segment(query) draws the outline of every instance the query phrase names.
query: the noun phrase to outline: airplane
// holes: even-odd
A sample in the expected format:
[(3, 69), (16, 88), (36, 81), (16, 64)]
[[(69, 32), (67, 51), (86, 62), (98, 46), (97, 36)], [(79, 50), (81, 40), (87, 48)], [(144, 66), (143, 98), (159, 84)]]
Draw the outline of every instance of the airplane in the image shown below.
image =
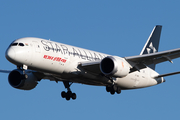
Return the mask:
[(107, 92), (110, 92), (113, 96), (115, 93), (120, 94), (122, 90), (125, 90), (143, 88), (153, 86), (165, 82), (164, 77), (172, 75), (179, 74), (180, 72), (175, 72), (164, 74), (158, 74), (155, 70), (156, 64), (168, 61), (172, 63), (172, 59), (180, 57), (180, 48), (176, 49), (159, 52), (158, 51), (159, 44), (162, 26), (157, 24), (152, 31), (140, 54), (140, 55), (125, 57), (114, 56), (81, 48), (60, 43), (45, 39), (32, 37), (28, 37), (17, 39), (10, 44), (6, 51), (5, 56), (7, 60), (17, 66), (17, 68), (11, 71), (7, 70), (0, 70), (0, 72), (5, 73), (9, 73), (8, 80), (9, 83), (12, 87), (23, 90), (29, 90), (34, 89), (41, 80), (46, 79), (57, 82), (62, 82), (67, 90), (67, 92), (63, 91), (61, 92), (61, 96), (67, 100), (73, 99), (74, 101), (77, 97), (77, 95), (71, 91), (70, 86), (74, 83), (79, 83), (88, 85), (101, 86), (105, 86)]

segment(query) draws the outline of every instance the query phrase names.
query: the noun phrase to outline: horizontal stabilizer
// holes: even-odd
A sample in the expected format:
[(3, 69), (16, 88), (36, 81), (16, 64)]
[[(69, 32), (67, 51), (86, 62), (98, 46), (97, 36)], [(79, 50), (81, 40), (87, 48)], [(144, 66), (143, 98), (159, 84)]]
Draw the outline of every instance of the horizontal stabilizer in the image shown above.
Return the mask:
[(157, 78), (169, 76), (173, 75), (180, 74), (180, 71), (176, 72), (175, 72), (164, 74), (156, 76), (153, 78)]

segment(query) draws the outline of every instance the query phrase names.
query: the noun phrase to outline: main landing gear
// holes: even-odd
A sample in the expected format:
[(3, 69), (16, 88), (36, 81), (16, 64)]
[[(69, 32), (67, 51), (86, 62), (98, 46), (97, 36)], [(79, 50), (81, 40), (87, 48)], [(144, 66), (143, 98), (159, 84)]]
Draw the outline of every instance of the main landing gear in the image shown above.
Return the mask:
[(111, 95), (114, 95), (116, 91), (117, 94), (120, 94), (121, 92), (121, 88), (119, 86), (115, 85), (113, 77), (107, 77), (111, 80), (112, 84), (107, 86), (106, 85), (106, 90), (108, 93), (109, 91)]
[(121, 93), (121, 88), (115, 85), (111, 85), (113, 86), (106, 86), (106, 91), (112, 93), (110, 94), (114, 95), (116, 91), (117, 94), (119, 94)]
[(65, 88), (67, 88), (67, 92), (63, 91), (61, 93), (62, 98), (65, 98), (66, 100), (70, 100), (71, 97), (73, 100), (75, 100), (77, 96), (76, 95), (74, 92), (73, 94), (70, 88), (71, 84), (72, 86), (72, 81), (71, 83), (67, 81), (63, 81)]

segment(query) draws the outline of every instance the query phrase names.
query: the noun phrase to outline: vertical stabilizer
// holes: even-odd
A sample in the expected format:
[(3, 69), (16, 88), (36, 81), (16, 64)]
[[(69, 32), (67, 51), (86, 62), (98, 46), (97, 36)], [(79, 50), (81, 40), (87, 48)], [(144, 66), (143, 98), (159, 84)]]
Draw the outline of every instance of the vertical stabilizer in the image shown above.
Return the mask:
[[(158, 52), (160, 38), (162, 26), (160, 25), (156, 25), (158, 26), (155, 26), (148, 39), (140, 54), (141, 55), (145, 54), (149, 54), (153, 53)], [(152, 64), (147, 67), (149, 67), (153, 69), (155, 69), (155, 64)]]

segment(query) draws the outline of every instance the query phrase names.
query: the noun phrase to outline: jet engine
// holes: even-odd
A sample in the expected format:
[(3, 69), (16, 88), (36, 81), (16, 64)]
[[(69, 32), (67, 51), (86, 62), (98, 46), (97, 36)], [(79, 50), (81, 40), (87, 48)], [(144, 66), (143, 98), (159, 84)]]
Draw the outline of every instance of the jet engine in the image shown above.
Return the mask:
[(19, 89), (26, 90), (30, 90), (34, 88), (35, 88), (38, 83), (37, 81), (39, 80), (34, 76), (35, 75), (31, 72), (28, 72), (27, 70), (26, 74), (23, 74), (23, 70), (17, 69), (12, 71), (11, 71), (8, 77), (9, 84), (13, 87)]
[(101, 62), (100, 65), (100, 69), (103, 74), (107, 76), (118, 77), (124, 77), (129, 74), (130, 70), (130, 67), (126, 61), (122, 58), (115, 56), (107, 56), (109, 57), (105, 57)]

